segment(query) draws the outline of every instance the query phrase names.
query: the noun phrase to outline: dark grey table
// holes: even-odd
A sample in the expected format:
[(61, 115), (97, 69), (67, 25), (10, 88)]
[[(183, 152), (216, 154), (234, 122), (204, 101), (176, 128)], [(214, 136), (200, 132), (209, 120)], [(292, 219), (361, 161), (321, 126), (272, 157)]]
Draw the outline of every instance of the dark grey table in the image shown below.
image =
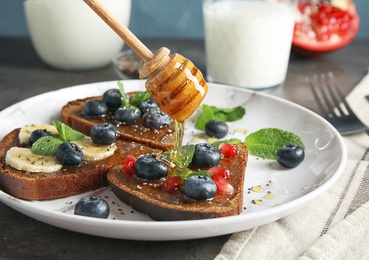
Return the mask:
[[(0, 203), (0, 259), (7, 259), (23, 258), (32, 259), (74, 259), (88, 258), (92, 259), (101, 258), (112, 259), (116, 258), (133, 259), (214, 259), (230, 235), (196, 240), (159, 242), (119, 240), (98, 237), (72, 232), (51, 226), (30, 218)], [(44, 65), (35, 52), (28, 38), (0, 38), (0, 110), (20, 101), (41, 93), (74, 85), (118, 79), (112, 66), (97, 70), (82, 72), (70, 72), (55, 70)], [(369, 40), (357, 40), (347, 47), (334, 53), (316, 59), (302, 59), (291, 55), (288, 74), (284, 87), (276, 88), (266, 92), (296, 102), (314, 111), (319, 113), (305, 80), (305, 76), (317, 73), (329, 71), (334, 71), (343, 85), (346, 95), (353, 87), (367, 72), (369, 64)], [(180, 53), (191, 60), (205, 73), (204, 45), (202, 40), (156, 39), (144, 39), (143, 41), (149, 48), (154, 50), (164, 46), (168, 47), (171, 51)]]

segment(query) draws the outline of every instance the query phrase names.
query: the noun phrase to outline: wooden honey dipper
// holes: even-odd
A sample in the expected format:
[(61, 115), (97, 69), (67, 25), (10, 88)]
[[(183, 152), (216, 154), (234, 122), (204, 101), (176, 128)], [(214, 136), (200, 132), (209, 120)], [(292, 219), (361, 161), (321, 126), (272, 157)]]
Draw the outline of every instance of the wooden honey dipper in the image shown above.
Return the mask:
[(203, 100), (208, 90), (208, 87), (201, 73), (194, 65), (191, 61), (176, 53), (170, 56), (170, 50), (164, 47), (153, 53), (125, 26), (117, 19), (97, 0), (83, 0), (96, 13), (123, 39), (128, 46), (142, 58), (145, 62), (143, 66), (140, 70), (140, 78), (148, 78), (145, 85), (147, 90), (149, 91), (153, 99), (157, 102), (159, 107), (173, 119), (178, 122), (183, 122), (190, 117)]

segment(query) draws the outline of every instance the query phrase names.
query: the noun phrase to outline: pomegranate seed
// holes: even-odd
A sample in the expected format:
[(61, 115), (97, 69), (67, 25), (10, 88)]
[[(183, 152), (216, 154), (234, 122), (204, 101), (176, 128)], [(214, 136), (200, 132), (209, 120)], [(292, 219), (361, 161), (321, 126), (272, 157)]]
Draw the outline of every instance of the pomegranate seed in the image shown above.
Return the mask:
[(223, 193), (221, 194), (231, 195), (234, 193), (234, 189), (232, 185), (225, 179), (221, 176), (220, 175), (216, 175), (212, 177), (217, 186), (217, 193)]
[(237, 155), (238, 154), (238, 150), (232, 145), (227, 143), (222, 143), (219, 145), (219, 149), (222, 154), (226, 157), (232, 157)]
[(165, 189), (168, 191), (171, 191), (182, 186), (183, 184), (183, 179), (178, 176), (173, 176), (164, 180), (163, 184)]
[(353, 16), (347, 11), (331, 5), (331, 3), (327, 1), (322, 1), (318, 3), (302, 3), (299, 8), (300, 11), (305, 20), (310, 20), (310, 22), (304, 22), (306, 26), (298, 25), (300, 26), (295, 26), (295, 35), (308, 35), (309, 31), (313, 31), (315, 35), (314, 38), (318, 41), (326, 41), (330, 40), (332, 36), (337, 35), (343, 37), (351, 28), (351, 21), (353, 20)]
[(207, 170), (212, 176), (220, 175), (221, 176), (226, 179), (229, 178), (230, 174), (230, 172), (227, 168), (218, 166), (215, 166)]
[(132, 176), (134, 173), (134, 169), (136, 161), (136, 158), (134, 156), (130, 155), (129, 154), (126, 158), (123, 168), (124, 171), (127, 176)]

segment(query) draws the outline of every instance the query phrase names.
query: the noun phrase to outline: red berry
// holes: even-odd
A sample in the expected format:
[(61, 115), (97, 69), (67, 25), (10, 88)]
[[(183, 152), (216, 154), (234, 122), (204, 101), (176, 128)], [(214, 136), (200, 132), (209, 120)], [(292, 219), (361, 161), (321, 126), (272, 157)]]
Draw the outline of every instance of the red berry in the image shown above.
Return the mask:
[(219, 175), (226, 179), (229, 178), (230, 174), (230, 172), (227, 168), (218, 166), (215, 166), (211, 168), (206, 171), (208, 172), (213, 176)]
[(214, 177), (213, 175), (213, 181), (216, 183), (217, 187), (217, 193), (223, 193), (221, 194), (231, 195), (234, 193), (234, 189), (233, 187), (226, 179), (219, 175), (215, 175)]
[(171, 191), (182, 186), (183, 184), (183, 179), (178, 176), (173, 176), (164, 180), (163, 184), (165, 189), (169, 191)]
[(129, 154), (126, 158), (123, 168), (124, 171), (127, 176), (132, 176), (134, 173), (134, 169), (136, 161), (136, 158), (134, 156), (130, 155)]
[(219, 145), (219, 149), (222, 154), (226, 157), (232, 157), (237, 155), (238, 154), (238, 150), (232, 145), (227, 143), (222, 143)]

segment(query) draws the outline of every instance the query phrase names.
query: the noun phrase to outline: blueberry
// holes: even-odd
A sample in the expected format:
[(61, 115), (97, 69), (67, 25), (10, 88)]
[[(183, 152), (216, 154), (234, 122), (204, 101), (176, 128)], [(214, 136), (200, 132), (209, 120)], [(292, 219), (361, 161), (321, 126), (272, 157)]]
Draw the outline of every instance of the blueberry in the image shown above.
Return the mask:
[(88, 101), (87, 101), (84, 107), (84, 113), (88, 116), (101, 116), (105, 115), (108, 111), (108, 107), (105, 103), (98, 100), (90, 100)]
[(119, 89), (110, 89), (106, 91), (105, 91), (102, 98), (102, 102), (106, 103), (109, 108), (114, 109), (115, 109), (121, 106), (122, 104), (122, 97), (120, 92)]
[(217, 147), (211, 144), (207, 143), (201, 143), (195, 145), (195, 151), (192, 160), (191, 164), (193, 167), (204, 168), (209, 168), (216, 165), (220, 162), (221, 158), (221, 154)]
[(215, 137), (219, 139), (225, 137), (228, 133), (228, 128), (227, 123), (214, 120), (209, 120), (205, 125), (205, 131), (208, 136)]
[(107, 123), (100, 123), (102, 124), (97, 124), (93, 126), (90, 132), (90, 136), (93, 142), (97, 144), (104, 145), (109, 145), (117, 141), (117, 140), (119, 136), (119, 131), (115, 125)]
[(80, 147), (77, 145), (73, 143), (69, 142), (64, 142), (57, 147), (56, 151), (56, 155), (57, 159), (62, 165), (70, 167), (74, 167), (79, 166), (82, 164), (84, 157), (83, 158), (83, 153)]
[(167, 165), (163, 162), (157, 160), (155, 155), (150, 154), (148, 155), (144, 155), (139, 157), (136, 162), (134, 168), (136, 176), (137, 176), (144, 179), (151, 180), (157, 180), (163, 178), (168, 175), (168, 170)]
[(142, 114), (143, 114), (151, 110), (151, 109), (158, 108), (158, 105), (152, 97), (149, 97), (148, 99), (141, 103), (137, 106), (140, 110)]
[(92, 196), (90, 197), (85, 197), (79, 200), (75, 207), (74, 214), (77, 215), (87, 216), (91, 217), (100, 218), (104, 218), (104, 219), (108, 218), (110, 210), (108, 203), (103, 199), (99, 197)]
[(279, 149), (277, 153), (277, 161), (283, 166), (287, 168), (293, 168), (297, 166), (304, 160), (305, 154), (304, 149), (297, 145), (288, 145)]
[(217, 189), (217, 187), (214, 181), (209, 177), (193, 175), (188, 178), (184, 183), (183, 190), (185, 195), (190, 198), (196, 200), (204, 200), (212, 198), (216, 195)]
[(134, 107), (122, 108), (124, 107), (117, 109), (114, 116), (116, 121), (121, 123), (125, 122), (124, 123), (130, 124), (134, 123), (138, 120), (139, 120), (141, 116), (141, 112), (138, 108)]
[(170, 126), (171, 122), (171, 118), (164, 112), (157, 108), (156, 108), (146, 112), (143, 116), (143, 125), (148, 128), (159, 128), (166, 127)]
[(29, 140), (29, 146), (32, 146), (34, 142), (35, 143), (39, 138), (46, 136), (53, 136), (53, 134), (49, 131), (48, 131), (45, 129), (40, 129), (38, 130), (34, 130), (31, 134)]

